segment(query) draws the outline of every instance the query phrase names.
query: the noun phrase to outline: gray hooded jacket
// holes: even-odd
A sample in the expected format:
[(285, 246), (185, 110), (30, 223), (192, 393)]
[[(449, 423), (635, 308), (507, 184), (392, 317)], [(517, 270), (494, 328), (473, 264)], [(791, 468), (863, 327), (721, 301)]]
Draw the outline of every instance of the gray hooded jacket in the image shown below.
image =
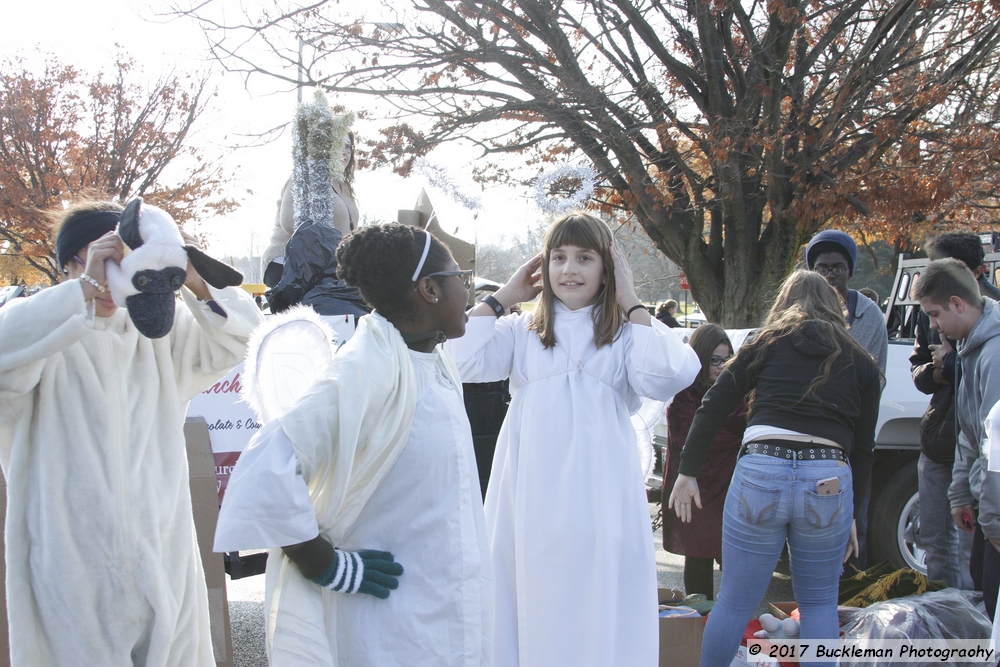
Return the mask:
[(984, 311), (967, 338), (958, 344), (958, 360), (961, 370), (961, 378), (956, 389), (956, 415), (960, 429), (952, 480), (948, 494), (951, 507), (979, 504), (979, 522), (987, 537), (1000, 538), (1000, 475), (983, 475), (988, 444), (984, 423), (987, 415), (1000, 398), (1000, 304), (989, 298), (984, 298)]
[(854, 340), (871, 354), (883, 375), (886, 371), (888, 348), (888, 337), (883, 313), (877, 304), (867, 297), (859, 293), (853, 321), (850, 326), (850, 334)]

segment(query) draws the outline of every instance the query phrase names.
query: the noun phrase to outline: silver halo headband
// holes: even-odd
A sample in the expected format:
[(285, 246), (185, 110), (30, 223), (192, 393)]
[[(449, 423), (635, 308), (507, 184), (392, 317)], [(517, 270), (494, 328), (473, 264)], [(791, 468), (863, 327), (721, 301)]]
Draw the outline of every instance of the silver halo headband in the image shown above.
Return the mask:
[(422, 254), (415, 271), (411, 279), (411, 282), (416, 282), (427, 258), (431, 244), (431, 234), (425, 229), (425, 243)]

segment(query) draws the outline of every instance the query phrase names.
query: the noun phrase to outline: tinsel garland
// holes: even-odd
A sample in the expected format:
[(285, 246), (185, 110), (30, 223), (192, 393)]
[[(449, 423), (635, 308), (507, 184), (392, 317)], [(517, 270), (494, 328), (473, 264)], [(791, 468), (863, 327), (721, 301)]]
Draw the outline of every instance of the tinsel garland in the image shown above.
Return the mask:
[(333, 198), (335, 194), (331, 183), (330, 164), (332, 160), (332, 132), (333, 120), (332, 113), (321, 91), (316, 91), (313, 102), (308, 111), (308, 124), (309, 128), (307, 152), (308, 181), (310, 216), (312, 220), (333, 226)]
[(335, 118), (322, 91), (316, 90), (313, 102), (300, 104), (296, 110), (293, 135), (293, 218), (296, 229), (307, 221), (313, 221), (333, 227), (333, 208), (335, 193), (331, 182), (335, 180), (341, 183), (344, 179), (344, 168), (343, 153), (354, 116), (353, 111)]
[[(573, 208), (579, 208), (594, 194), (597, 175), (592, 167), (564, 164), (538, 176), (534, 181), (535, 197), (536, 205), (544, 212), (551, 214), (558, 214)], [(581, 183), (572, 194), (564, 197), (553, 197), (549, 191), (552, 185), (563, 180), (577, 180)]]
[(439, 189), (466, 208), (474, 212), (482, 209), (481, 197), (464, 192), (445, 167), (430, 162), (424, 158), (419, 158), (413, 166), (425, 177), (430, 185)]
[(309, 206), (308, 169), (306, 152), (308, 144), (308, 105), (300, 104), (296, 109), (293, 124), (293, 170), (292, 179), (293, 213), (294, 228), (297, 229), (309, 219)]

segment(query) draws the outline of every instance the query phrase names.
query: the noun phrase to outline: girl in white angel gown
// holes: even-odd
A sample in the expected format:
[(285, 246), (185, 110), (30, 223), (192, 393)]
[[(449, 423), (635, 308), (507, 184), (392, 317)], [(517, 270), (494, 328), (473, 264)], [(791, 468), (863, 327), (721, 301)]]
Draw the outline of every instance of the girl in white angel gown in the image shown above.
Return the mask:
[(356, 333), (333, 357), (332, 362), (297, 403), (262, 428), (242, 454), (229, 481), (216, 532), (216, 551), (270, 548), (264, 604), (270, 667), (490, 667), (492, 662), (493, 582), (471, 431), (464, 409), (458, 372), (439, 343), (464, 333), (472, 271), (461, 271), (446, 247), (426, 231), (396, 224), (366, 226), (345, 237), (337, 250), (339, 275), (358, 289), (375, 311), (360, 318)]
[[(697, 356), (677, 335), (652, 318), (635, 293), (631, 269), (604, 222), (578, 212), (556, 221), (546, 233), (543, 253), (522, 266), (504, 286), (471, 311), (465, 336), (446, 344), (466, 382), (488, 382), (509, 378), (512, 401), (498, 440), (485, 506), (496, 579), (495, 667), (619, 666), (652, 667), (658, 662), (656, 570), (648, 507), (630, 415), (638, 409), (642, 396), (665, 401), (691, 384), (701, 367)], [(533, 315), (503, 315), (510, 306), (533, 298), (542, 293)]]

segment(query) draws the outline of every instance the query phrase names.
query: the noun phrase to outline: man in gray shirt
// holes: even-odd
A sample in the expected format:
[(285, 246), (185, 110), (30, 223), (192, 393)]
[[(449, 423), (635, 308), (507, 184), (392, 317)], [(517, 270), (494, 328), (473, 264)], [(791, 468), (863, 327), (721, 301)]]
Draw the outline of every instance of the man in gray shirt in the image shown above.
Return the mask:
[[(825, 230), (815, 235), (806, 248), (806, 262), (809, 269), (821, 274), (840, 295), (846, 306), (850, 334), (855, 341), (872, 355), (883, 375), (885, 374), (888, 349), (888, 339), (882, 311), (876, 303), (856, 290), (849, 289), (848, 283), (854, 272), (857, 260), (857, 247), (855, 241), (847, 234), (838, 230)], [(859, 569), (865, 569), (867, 562), (866, 537), (868, 518), (867, 506), (869, 494), (865, 494), (865, 506), (859, 514), (857, 525), (859, 556), (852, 561)]]
[[(932, 396), (930, 404), (921, 421), (920, 434), (921, 453), (918, 462), (920, 542), (926, 553), (926, 563), (928, 579), (943, 579), (951, 586), (970, 590), (975, 586), (970, 574), (970, 562), (974, 535), (956, 526), (951, 512), (949, 493), (956, 450), (955, 395), (957, 351), (955, 342), (931, 327), (927, 315), (921, 311), (917, 317), (914, 349), (910, 358), (912, 378), (917, 389)], [(1000, 298), (1000, 290), (987, 281), (983, 270), (985, 257), (979, 236), (968, 232), (949, 232), (938, 236), (926, 245), (928, 256), (933, 260), (951, 258), (963, 262), (976, 277), (981, 295), (995, 299)], [(956, 490), (960, 507), (971, 503), (970, 494)], [(967, 472), (971, 461), (961, 460), (959, 469)]]
[(991, 409), (1000, 399), (1000, 383), (995, 370), (1000, 351), (1000, 308), (995, 300), (982, 296), (976, 278), (965, 264), (955, 259), (943, 259), (930, 262), (912, 291), (930, 322), (930, 326), (949, 339), (958, 341), (955, 391), (956, 403), (955, 415), (960, 429), (959, 445), (956, 453), (951, 486), (948, 493), (952, 515), (956, 524), (968, 522), (975, 525), (970, 574), (983, 594), (988, 617), (995, 613), (1000, 582), (1000, 475), (987, 474), (983, 447), (987, 440), (984, 423)]

